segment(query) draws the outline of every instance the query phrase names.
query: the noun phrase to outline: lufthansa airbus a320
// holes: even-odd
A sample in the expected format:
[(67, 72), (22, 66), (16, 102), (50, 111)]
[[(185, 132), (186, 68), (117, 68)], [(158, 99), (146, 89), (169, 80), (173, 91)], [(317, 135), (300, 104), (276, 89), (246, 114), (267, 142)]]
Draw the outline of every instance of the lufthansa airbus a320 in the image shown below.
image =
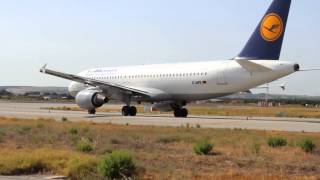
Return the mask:
[(274, 0), (252, 35), (239, 55), (230, 60), (165, 64), (143, 65), (119, 67), (104, 67), (85, 70), (75, 75), (60, 72), (48, 69), (44, 66), (40, 71), (43, 73), (70, 80), (72, 81), (68, 88), (70, 94), (75, 97), (75, 100), (78, 106), (87, 110), (89, 114), (95, 114), (97, 108), (101, 107), (111, 99), (118, 100), (124, 103), (122, 110), (122, 116), (135, 116), (137, 112), (136, 107), (132, 105), (132, 102), (145, 103), (152, 103), (151, 107), (160, 111), (173, 111), (175, 117), (188, 117), (188, 110), (184, 107), (191, 101), (212, 99), (236, 93), (245, 91), (289, 75), (299, 70), (299, 65), (295, 63), (286, 61), (279, 61), (280, 54), (290, 8), (291, 0)]

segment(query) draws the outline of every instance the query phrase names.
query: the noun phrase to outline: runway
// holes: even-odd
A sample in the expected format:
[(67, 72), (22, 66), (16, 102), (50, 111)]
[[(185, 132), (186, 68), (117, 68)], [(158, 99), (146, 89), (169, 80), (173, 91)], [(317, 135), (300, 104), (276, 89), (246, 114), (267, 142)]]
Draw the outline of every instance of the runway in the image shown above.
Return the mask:
[[(190, 116), (187, 118), (174, 118), (172, 114), (139, 114), (135, 117), (124, 117), (119, 114), (121, 113), (101, 113), (99, 112), (95, 115), (89, 115), (84, 111), (65, 111), (51, 110), (45, 109), (51, 107), (59, 107), (63, 106), (72, 107), (76, 106), (75, 104), (61, 103), (20, 103), (0, 101), (0, 116), (5, 117), (23, 118), (27, 119), (44, 118), (52, 118), (60, 121), (64, 117), (71, 121), (92, 121), (98, 123), (128, 124), (131, 125), (162, 126), (173, 126), (173, 127), (190, 125), (194, 127), (199, 124), (201, 128), (236, 128), (249, 129), (268, 130), (283, 131), (306, 132), (320, 132), (320, 119), (287, 118), (259, 117), (252, 117), (248, 119), (244, 117), (207, 116)], [(107, 105), (103, 108), (121, 108), (121, 105)]]

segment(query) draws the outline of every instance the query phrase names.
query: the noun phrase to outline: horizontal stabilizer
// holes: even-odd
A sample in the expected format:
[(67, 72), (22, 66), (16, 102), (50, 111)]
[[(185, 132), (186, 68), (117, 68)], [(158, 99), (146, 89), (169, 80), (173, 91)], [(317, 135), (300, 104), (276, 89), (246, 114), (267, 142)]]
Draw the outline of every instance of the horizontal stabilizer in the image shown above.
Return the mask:
[(245, 60), (236, 60), (237, 64), (238, 63), (244, 68), (248, 71), (251, 72), (269, 72), (273, 70), (269, 68), (259, 64), (255, 63), (251, 61)]

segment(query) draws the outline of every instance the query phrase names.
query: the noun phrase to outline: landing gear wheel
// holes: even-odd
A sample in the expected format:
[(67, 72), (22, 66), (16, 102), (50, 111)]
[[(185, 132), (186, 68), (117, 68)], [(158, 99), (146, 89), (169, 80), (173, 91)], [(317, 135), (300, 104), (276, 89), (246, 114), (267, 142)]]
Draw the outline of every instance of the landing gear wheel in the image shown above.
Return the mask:
[(135, 106), (123, 106), (122, 111), (122, 115), (125, 116), (136, 116), (137, 112), (137, 110)]
[(188, 110), (186, 108), (182, 108), (181, 111), (181, 117), (185, 117), (185, 119), (188, 115)]
[(123, 106), (122, 111), (122, 115), (124, 116), (128, 116), (130, 113), (130, 107), (128, 106)]
[(136, 116), (137, 112), (137, 110), (135, 106), (131, 106), (130, 109), (130, 116)]
[(181, 108), (178, 108), (174, 110), (174, 116), (177, 117), (187, 117), (188, 115), (188, 110), (184, 108), (180, 109)]
[(96, 110), (94, 109), (90, 109), (92, 110), (88, 110), (88, 114), (95, 114), (96, 112)]
[(177, 117), (181, 117), (181, 110), (182, 109), (178, 108), (174, 110), (174, 116)]

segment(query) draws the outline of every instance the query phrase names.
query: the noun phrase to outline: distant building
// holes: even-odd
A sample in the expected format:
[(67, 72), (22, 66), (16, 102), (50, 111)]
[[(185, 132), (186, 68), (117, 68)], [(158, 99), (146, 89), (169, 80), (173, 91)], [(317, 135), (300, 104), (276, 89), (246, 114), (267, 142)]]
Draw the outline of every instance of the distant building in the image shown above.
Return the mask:
[(265, 101), (259, 101), (258, 103), (258, 107), (274, 107), (275, 105), (275, 103), (271, 101), (267, 101), (263, 100)]

